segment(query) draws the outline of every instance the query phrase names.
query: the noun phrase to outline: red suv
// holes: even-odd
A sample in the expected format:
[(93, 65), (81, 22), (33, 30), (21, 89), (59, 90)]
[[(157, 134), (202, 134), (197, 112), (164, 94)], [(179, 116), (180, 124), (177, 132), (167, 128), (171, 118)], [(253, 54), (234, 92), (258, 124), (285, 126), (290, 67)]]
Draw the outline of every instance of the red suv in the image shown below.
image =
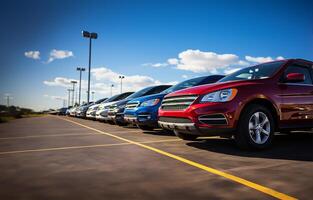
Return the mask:
[(270, 62), (242, 69), (232, 74), (227, 76), (216, 83), (199, 86), (186, 89), (171, 93), (165, 97), (159, 110), (159, 125), (163, 128), (174, 130), (175, 134), (182, 139), (193, 140), (200, 136), (216, 135), (229, 137), (234, 136), (235, 140), (239, 147), (246, 148), (255, 148), (260, 149), (268, 147), (271, 144), (275, 131), (286, 131), (313, 128), (313, 62), (300, 59), (285, 60)]

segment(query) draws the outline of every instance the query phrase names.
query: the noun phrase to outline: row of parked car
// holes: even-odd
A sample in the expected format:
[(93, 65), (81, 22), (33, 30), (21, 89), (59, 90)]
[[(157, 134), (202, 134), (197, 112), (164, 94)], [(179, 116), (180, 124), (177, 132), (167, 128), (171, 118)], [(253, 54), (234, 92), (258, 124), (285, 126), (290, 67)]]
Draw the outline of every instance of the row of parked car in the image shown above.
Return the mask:
[(227, 76), (215, 75), (199, 77), (187, 80), (173, 86), (167, 85), (161, 85), (148, 87), (136, 92), (128, 92), (116, 95), (110, 98), (68, 109), (65, 111), (67, 115), (101, 121), (122, 126), (132, 124), (143, 130), (152, 130), (156, 128), (161, 128), (167, 131), (173, 132), (179, 137), (185, 140), (194, 140), (201, 136), (216, 136), (234, 138), (238, 146), (244, 148), (264, 149), (272, 143), (275, 131), (287, 133), (294, 130), (312, 130), (313, 126), (313, 62), (301, 59), (290, 59), (260, 64), (255, 66), (245, 68)]

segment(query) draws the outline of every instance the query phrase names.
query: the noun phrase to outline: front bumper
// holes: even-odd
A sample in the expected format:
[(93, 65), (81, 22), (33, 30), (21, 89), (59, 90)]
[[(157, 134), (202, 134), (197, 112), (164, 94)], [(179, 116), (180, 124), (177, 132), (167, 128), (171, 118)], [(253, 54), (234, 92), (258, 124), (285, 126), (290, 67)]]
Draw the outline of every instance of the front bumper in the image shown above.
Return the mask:
[(227, 136), (227, 137), (232, 134), (235, 130), (236, 129), (230, 128), (210, 128), (200, 127), (198, 126), (194, 123), (176, 123), (168, 122), (158, 121), (159, 126), (164, 129), (167, 129), (180, 132), (183, 133), (192, 135), (205, 136)]
[(92, 112), (87, 112), (86, 115), (87, 118), (94, 119), (96, 118), (96, 111), (90, 111)]
[(125, 110), (124, 115), (124, 120), (129, 123), (133, 124), (140, 125), (148, 126), (156, 128), (158, 127), (157, 118), (158, 114), (158, 110), (159, 106), (153, 106), (151, 107), (140, 107), (133, 109), (129, 110)]
[(203, 136), (220, 135), (229, 134), (233, 133), (236, 128), (237, 119), (236, 112), (236, 106), (235, 102), (229, 102), (225, 103), (215, 103), (199, 104), (195, 104), (190, 106), (185, 110), (180, 110), (172, 111), (159, 109), (159, 119), (158, 124), (163, 128), (181, 132), (187, 134)]

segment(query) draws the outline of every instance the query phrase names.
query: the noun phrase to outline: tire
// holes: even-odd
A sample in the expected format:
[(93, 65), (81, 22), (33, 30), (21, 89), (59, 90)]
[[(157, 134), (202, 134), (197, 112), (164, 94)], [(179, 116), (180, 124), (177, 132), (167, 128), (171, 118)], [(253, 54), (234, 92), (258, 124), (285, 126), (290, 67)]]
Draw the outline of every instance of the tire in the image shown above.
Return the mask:
[(272, 142), (274, 136), (274, 132), (275, 128), (274, 119), (270, 111), (265, 107), (261, 105), (256, 104), (252, 104), (245, 108), (242, 112), (242, 116), (240, 117), (239, 124), (237, 131), (235, 135), (235, 141), (237, 146), (243, 149), (264, 149), (270, 146)]
[(119, 126), (126, 126), (127, 124), (128, 123), (119, 122), (121, 121), (116, 121), (115, 124)]
[(174, 132), (176, 136), (184, 140), (195, 141), (196, 140), (198, 136), (197, 135), (193, 135), (181, 133), (175, 130)]
[(110, 125), (115, 125), (114, 121), (108, 120), (107, 123), (112, 124)]
[(173, 136), (174, 133), (175, 132), (169, 129), (162, 129), (163, 132), (167, 134), (172, 134)]
[(137, 127), (143, 130), (148, 131), (152, 131), (154, 128), (150, 126), (144, 125), (137, 125)]

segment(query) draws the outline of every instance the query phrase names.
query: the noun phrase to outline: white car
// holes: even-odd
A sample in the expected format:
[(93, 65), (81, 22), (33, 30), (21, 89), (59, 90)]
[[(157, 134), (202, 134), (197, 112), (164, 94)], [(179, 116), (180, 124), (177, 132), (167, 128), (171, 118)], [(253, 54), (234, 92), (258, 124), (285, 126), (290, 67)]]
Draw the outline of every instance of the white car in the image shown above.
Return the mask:
[(117, 102), (118, 101), (126, 98), (134, 92), (127, 92), (125, 93), (119, 94), (112, 97), (107, 100), (107, 101), (100, 104), (99, 105), (95, 113), (95, 116), (96, 120), (102, 121), (106, 121), (108, 119), (107, 116), (108, 110), (110, 105), (111, 105)]
[(77, 105), (76, 107), (72, 107), (69, 111), (69, 115), (73, 117), (75, 117), (77, 113), (77, 112), (79, 109), (79, 108)]
[(83, 117), (86, 117), (88, 119), (95, 119), (95, 114), (97, 110), (97, 109), (101, 103), (103, 103), (107, 102), (108, 99), (106, 98), (102, 98), (104, 99), (101, 99), (95, 102), (84, 108), (85, 109), (83, 115)]

